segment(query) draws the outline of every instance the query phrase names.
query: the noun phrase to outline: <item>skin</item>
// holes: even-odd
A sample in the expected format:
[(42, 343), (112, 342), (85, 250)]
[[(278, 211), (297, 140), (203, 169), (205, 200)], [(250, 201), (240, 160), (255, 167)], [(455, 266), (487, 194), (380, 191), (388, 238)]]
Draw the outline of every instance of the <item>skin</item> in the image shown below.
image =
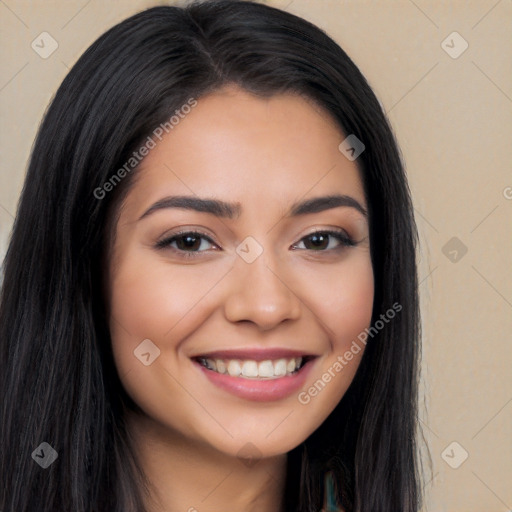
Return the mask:
[[(109, 289), (110, 321), (114, 358), (124, 388), (145, 414), (128, 416), (128, 427), (136, 440), (138, 458), (153, 487), (148, 504), (148, 511), (281, 511), (287, 452), (300, 444), (327, 418), (346, 391), (358, 367), (363, 349), (307, 404), (300, 404), (296, 393), (282, 399), (264, 403), (243, 399), (213, 385), (192, 362), (190, 356), (215, 350), (274, 347), (297, 349), (317, 355), (302, 391), (310, 388), (349, 348), (359, 333), (370, 324), (374, 291), (367, 218), (355, 208), (344, 206), (292, 217), (286, 214), (295, 201), (333, 194), (349, 195), (367, 209), (358, 167), (337, 149), (346, 136), (323, 109), (298, 95), (284, 94), (264, 99), (231, 86), (199, 99), (198, 104), (148, 155), (139, 167), (137, 179), (124, 201), (116, 229), (116, 240), (109, 261)], [(169, 195), (190, 195), (241, 203), (241, 214), (231, 219), (180, 208), (164, 208), (140, 218), (154, 203)], [(200, 237), (194, 258), (184, 259), (187, 247), (178, 240), (162, 250), (154, 245), (179, 230), (204, 232), (212, 241)], [(358, 244), (345, 247), (332, 235), (316, 250), (308, 234), (327, 229), (342, 229)], [(252, 236), (264, 250), (250, 265), (236, 253), (237, 246), (248, 236)], [(133, 352), (147, 338), (160, 349), (160, 355), (146, 367)], [(248, 442), (256, 457), (251, 465), (236, 455)]]

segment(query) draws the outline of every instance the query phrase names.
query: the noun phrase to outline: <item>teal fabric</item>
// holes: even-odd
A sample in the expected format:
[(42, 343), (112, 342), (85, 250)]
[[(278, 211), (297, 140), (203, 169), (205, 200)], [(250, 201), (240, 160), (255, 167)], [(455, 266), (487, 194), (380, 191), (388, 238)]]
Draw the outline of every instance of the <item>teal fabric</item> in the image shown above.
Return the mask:
[(324, 504), (324, 508), (323, 512), (339, 512), (343, 510), (335, 495), (334, 478), (332, 472), (328, 472), (325, 477), (325, 484)]

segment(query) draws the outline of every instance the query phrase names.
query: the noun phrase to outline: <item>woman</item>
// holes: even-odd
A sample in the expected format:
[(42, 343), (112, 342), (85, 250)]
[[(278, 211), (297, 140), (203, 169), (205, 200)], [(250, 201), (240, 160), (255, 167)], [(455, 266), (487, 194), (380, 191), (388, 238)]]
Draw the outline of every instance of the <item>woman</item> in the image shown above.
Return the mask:
[(84, 53), (61, 85), (43, 121), (34, 147), (6, 259), (0, 314), (2, 352), (1, 509), (22, 511), (260, 510), (273, 511), (418, 511), (420, 504), (416, 435), (419, 323), (415, 254), (416, 234), (408, 188), (397, 145), (379, 103), (361, 73), (338, 45), (315, 26), (289, 13), (251, 2), (222, 0), (177, 7), (156, 7), (133, 16), (106, 32)]

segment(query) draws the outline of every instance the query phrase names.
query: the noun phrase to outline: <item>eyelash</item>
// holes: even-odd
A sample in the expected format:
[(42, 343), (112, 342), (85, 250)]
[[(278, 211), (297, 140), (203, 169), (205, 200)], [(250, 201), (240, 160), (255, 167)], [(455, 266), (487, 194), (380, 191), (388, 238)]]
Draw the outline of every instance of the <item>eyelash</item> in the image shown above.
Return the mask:
[[(158, 249), (170, 249), (181, 257), (186, 258), (194, 258), (206, 251), (186, 251), (170, 247), (170, 244), (182, 236), (187, 235), (195, 235), (205, 239), (212, 244), (216, 245), (209, 236), (204, 233), (196, 231), (180, 231), (167, 238), (165, 238), (157, 242), (155, 246)], [(298, 243), (299, 243), (308, 238), (319, 234), (332, 236), (340, 242), (339, 246), (333, 249), (326, 249), (316, 251), (312, 249), (299, 249), (302, 250), (308, 250), (314, 252), (322, 252), (339, 251), (346, 247), (352, 247), (358, 244), (352, 239), (342, 230), (326, 230), (317, 230), (303, 237)]]

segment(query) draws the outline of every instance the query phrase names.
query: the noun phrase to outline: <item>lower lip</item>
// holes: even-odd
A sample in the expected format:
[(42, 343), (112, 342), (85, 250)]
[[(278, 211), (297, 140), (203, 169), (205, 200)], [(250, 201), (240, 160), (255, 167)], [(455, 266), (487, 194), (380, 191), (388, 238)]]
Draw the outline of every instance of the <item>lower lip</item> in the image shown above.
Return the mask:
[(206, 368), (196, 361), (194, 363), (204, 374), (211, 382), (220, 388), (244, 399), (259, 402), (263, 402), (276, 401), (287, 397), (296, 392), (303, 386), (313, 364), (314, 360), (310, 360), (295, 374), (278, 378), (261, 380), (242, 378), (244, 377), (233, 377), (227, 374), (221, 374)]

